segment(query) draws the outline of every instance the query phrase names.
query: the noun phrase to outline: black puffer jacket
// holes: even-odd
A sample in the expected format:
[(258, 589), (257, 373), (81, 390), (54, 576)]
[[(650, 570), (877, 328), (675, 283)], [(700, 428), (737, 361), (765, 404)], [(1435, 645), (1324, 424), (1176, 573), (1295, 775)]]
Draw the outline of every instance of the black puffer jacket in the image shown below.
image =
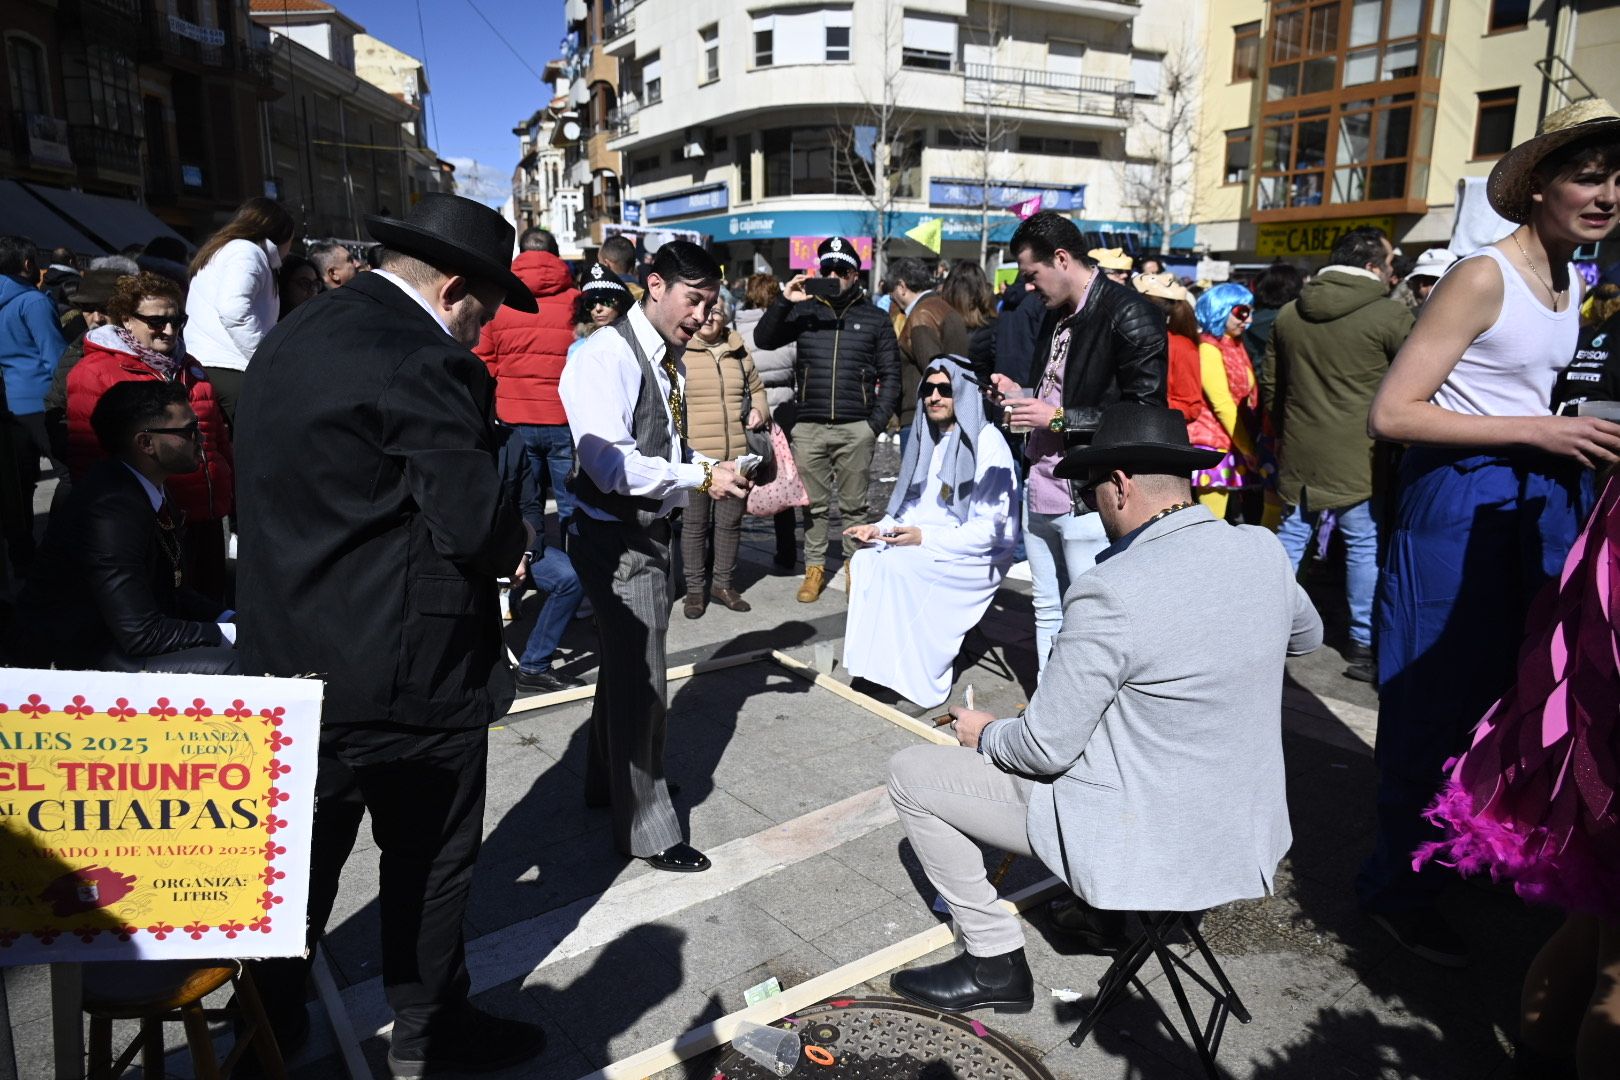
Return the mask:
[[(1068, 443), (1088, 442), (1099, 422), (1103, 407), (1121, 400), (1167, 406), (1168, 334), (1163, 313), (1141, 294), (1101, 276), (1089, 293), (1084, 307), (1076, 313), (1063, 378), (1063, 399)], [(1041, 326), (1030, 374), (1023, 386), (1037, 387), (1044, 374), (1055, 330), (1065, 317), (1049, 309)], [(1033, 296), (1025, 302), (1039, 302)]]
[(755, 342), (761, 349), (776, 349), (797, 342), (796, 388), (798, 404), (798, 423), (839, 423), (865, 419), (875, 432), (884, 431), (900, 400), (901, 374), (897, 341), (888, 315), (866, 299), (863, 289), (855, 288), (834, 299), (814, 298), (794, 304), (780, 296), (764, 313), (755, 330)]

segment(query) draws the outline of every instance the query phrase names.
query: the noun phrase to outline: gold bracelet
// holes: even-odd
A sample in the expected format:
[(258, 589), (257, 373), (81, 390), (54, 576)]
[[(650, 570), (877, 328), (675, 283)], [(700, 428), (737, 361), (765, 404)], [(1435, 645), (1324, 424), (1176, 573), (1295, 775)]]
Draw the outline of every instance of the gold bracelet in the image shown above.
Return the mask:
[(703, 470), (704, 474), (704, 479), (701, 485), (697, 489), (698, 493), (706, 493), (710, 490), (713, 480), (713, 473), (712, 464), (707, 461), (699, 462)]

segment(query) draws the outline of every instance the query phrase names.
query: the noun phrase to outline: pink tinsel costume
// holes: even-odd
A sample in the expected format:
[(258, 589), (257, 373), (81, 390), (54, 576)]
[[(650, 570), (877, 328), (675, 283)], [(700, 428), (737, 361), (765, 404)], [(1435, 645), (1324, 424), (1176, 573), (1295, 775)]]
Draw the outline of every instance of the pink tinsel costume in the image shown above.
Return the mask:
[(1532, 607), (1516, 685), (1485, 714), (1466, 753), (1448, 764), (1450, 779), (1425, 816), (1446, 831), (1448, 837), (1415, 852), (1414, 868), (1431, 857), (1468, 875), (1488, 870), (1494, 879), (1511, 879), (1521, 897), (1608, 919), (1620, 918), (1620, 739), (1620, 547), (1620, 478), (1608, 482), (1588, 524), (1568, 556), (1555, 590), (1551, 583)]

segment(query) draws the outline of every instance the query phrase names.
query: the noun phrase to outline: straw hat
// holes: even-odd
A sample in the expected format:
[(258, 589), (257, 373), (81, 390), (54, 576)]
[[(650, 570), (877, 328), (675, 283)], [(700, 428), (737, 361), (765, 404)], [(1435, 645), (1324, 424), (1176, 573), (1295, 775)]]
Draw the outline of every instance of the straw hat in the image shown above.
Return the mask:
[(1141, 274), (1136, 276), (1132, 282), (1137, 291), (1149, 297), (1157, 297), (1171, 300), (1187, 301), (1188, 292), (1175, 275), (1169, 272), (1155, 274)]
[(1121, 271), (1130, 271), (1134, 265), (1134, 260), (1121, 249), (1107, 249), (1099, 248), (1089, 250), (1088, 256), (1104, 270)]
[(1609, 102), (1601, 98), (1591, 97), (1570, 104), (1547, 115), (1542, 122), (1535, 137), (1513, 148), (1497, 162), (1489, 177), (1487, 191), (1490, 204), (1503, 218), (1522, 224), (1528, 220), (1532, 203), (1530, 179), (1535, 167), (1550, 154), (1573, 141), (1597, 134), (1607, 135), (1620, 142), (1620, 115)]

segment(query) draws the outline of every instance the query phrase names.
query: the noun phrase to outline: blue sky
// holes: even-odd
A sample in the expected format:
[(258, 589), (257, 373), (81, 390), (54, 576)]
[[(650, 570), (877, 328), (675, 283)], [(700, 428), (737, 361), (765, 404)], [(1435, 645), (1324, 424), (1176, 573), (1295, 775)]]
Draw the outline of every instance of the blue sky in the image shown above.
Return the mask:
[[(428, 137), (440, 156), (456, 165), (461, 192), (497, 205), (510, 193), (510, 175), (518, 160), (518, 142), (510, 130), (548, 100), (550, 93), (500, 39), (504, 37), (537, 73), (556, 55), (564, 30), (561, 0), (420, 0), (421, 31), (417, 22), (418, 0), (333, 0), (336, 7), (372, 34), (403, 51), (424, 59), (423, 32), (431, 93)], [(501, 38), (478, 16), (479, 11), (500, 31)]]

